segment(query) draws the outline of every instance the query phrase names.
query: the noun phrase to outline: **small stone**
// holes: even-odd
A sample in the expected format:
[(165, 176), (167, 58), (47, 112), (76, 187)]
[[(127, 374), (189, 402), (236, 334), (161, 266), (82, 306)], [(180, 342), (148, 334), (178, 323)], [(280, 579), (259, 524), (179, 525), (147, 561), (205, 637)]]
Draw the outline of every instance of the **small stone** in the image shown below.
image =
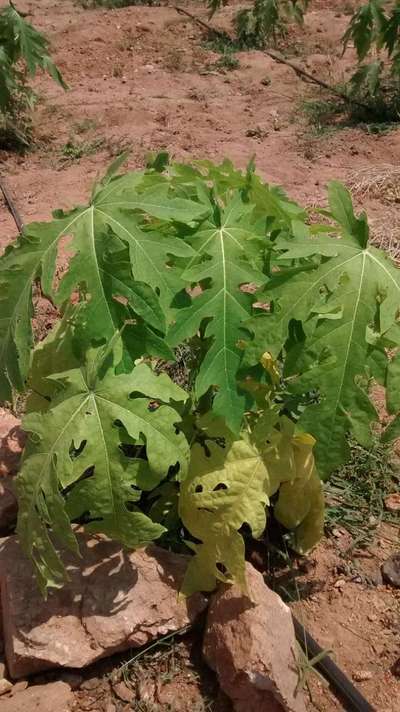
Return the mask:
[(260, 83), (264, 86), (270, 86), (272, 81), (270, 77), (267, 74), (266, 76), (262, 78)]
[[(86, 680), (82, 682), (81, 683), (80, 685), (81, 689), (88, 690), (88, 691), (96, 689), (101, 683), (101, 682), (98, 678), (94, 677)], [(68, 685), (68, 681), (65, 680), (67, 683)]]
[(383, 580), (382, 573), (380, 569), (377, 569), (369, 575), (369, 579), (372, 584), (376, 586), (380, 586), (383, 584)]
[(116, 712), (116, 706), (111, 702), (107, 702), (105, 707), (104, 708), (104, 712)]
[(4, 678), (0, 680), (0, 696), (5, 694), (10, 691), (13, 687), (13, 684), (9, 681)]
[(394, 493), (386, 497), (384, 501), (385, 507), (389, 512), (396, 512), (400, 511), (400, 493)]
[(2, 699), (0, 705), (1, 712), (71, 712), (72, 706), (74, 699), (73, 694), (68, 685), (63, 682), (55, 682), (44, 685), (33, 685), (16, 695), (12, 697)]
[(392, 674), (395, 676), (400, 678), (400, 658), (398, 658), (396, 662), (393, 665), (391, 669)]
[(14, 684), (11, 693), (13, 696), (27, 689), (28, 687), (28, 681), (24, 680), (21, 680)]
[(334, 584), (334, 588), (341, 590), (341, 589), (345, 587), (346, 583), (345, 580), (341, 579), (338, 579)]
[(124, 702), (131, 702), (134, 697), (134, 693), (132, 689), (127, 686), (125, 682), (121, 681), (120, 682), (113, 684), (113, 690), (115, 694), (118, 698)]
[(370, 671), (357, 671), (353, 673), (353, 679), (357, 682), (363, 682), (372, 679), (373, 675), (374, 674)]
[(383, 563), (381, 567), (382, 575), (384, 582), (389, 584), (397, 588), (400, 588), (400, 552), (396, 552), (391, 556)]

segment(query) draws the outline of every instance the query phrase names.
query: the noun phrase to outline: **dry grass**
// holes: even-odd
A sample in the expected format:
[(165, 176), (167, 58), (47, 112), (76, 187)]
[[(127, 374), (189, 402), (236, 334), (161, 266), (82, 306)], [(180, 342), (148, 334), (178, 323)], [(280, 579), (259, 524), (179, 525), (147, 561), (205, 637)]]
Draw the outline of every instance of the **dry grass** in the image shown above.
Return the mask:
[(384, 213), (377, 218), (369, 220), (371, 232), (371, 242), (377, 247), (383, 249), (388, 253), (398, 266), (400, 266), (400, 209), (392, 207), (387, 209)]
[(400, 167), (389, 164), (384, 164), (377, 167), (367, 166), (351, 173), (347, 181), (348, 185), (351, 190), (357, 197), (362, 198), (368, 197), (378, 199), (383, 202), (391, 204), (394, 203), (400, 203)]
[(400, 200), (400, 167), (389, 164), (384, 164), (377, 167), (367, 166), (351, 173), (346, 183), (355, 197), (360, 201), (367, 198), (377, 199), (388, 207), (378, 217), (369, 219), (371, 231), (371, 240), (374, 245), (388, 252), (394, 261), (400, 265), (400, 211), (398, 207)]

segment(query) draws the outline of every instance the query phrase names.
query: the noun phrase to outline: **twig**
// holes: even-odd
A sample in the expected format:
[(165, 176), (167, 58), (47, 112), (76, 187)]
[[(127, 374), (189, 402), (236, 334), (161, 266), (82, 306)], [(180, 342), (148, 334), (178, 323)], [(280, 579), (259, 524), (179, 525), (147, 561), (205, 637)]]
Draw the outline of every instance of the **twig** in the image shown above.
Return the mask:
[[(335, 87), (309, 73), (301, 67), (285, 58), (277, 52), (270, 50), (264, 50), (264, 53), (278, 63), (288, 66), (300, 77), (323, 88), (333, 94), (339, 97), (344, 101), (350, 104), (357, 106), (363, 110), (370, 111), (371, 107), (349, 96)], [(225, 32), (216, 29), (206, 22), (187, 11), (177, 6), (172, 6), (178, 13), (185, 15), (207, 32), (211, 33), (226, 40), (228, 36), (233, 43), (232, 38)]]
[(226, 41), (228, 34), (224, 32), (213, 27), (204, 21), (184, 9), (174, 5), (173, 7), (178, 13), (186, 16), (190, 19), (196, 24), (203, 28), (208, 32), (220, 37)]
[(349, 96), (335, 87), (309, 73), (301, 67), (291, 61), (286, 59), (278, 53), (271, 50), (264, 50), (264, 54), (269, 56), (278, 63), (283, 64), (289, 67), (300, 77), (323, 88), (347, 102), (353, 104), (366, 111), (370, 111), (371, 107)]
[(0, 189), (3, 195), (6, 204), (10, 212), (13, 217), (19, 233), (21, 234), (23, 230), (23, 222), (19, 212), (11, 195), (6, 185), (4, 177), (0, 175)]

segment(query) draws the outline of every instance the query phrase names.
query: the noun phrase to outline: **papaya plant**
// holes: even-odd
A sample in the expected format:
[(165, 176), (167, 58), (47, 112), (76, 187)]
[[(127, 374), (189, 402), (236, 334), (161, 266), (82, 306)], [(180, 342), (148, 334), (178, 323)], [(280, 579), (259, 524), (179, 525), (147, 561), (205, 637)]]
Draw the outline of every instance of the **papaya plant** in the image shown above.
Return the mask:
[[(271, 515), (285, 528), (292, 547), (303, 554), (315, 545), (323, 530), (324, 499), (321, 480), (348, 458), (347, 434), (367, 445), (377, 416), (368, 392), (373, 378), (387, 387), (389, 410), (396, 414), (400, 407), (396, 393), (398, 367), (400, 275), (385, 253), (370, 246), (366, 215), (355, 216), (349, 192), (335, 181), (329, 185), (329, 210), (320, 210), (320, 225), (279, 188), (262, 182), (251, 163), (243, 173), (226, 160), (219, 166), (203, 160), (189, 165), (169, 162), (167, 154), (159, 154), (144, 170), (119, 173), (126, 156), (118, 158), (93, 189), (89, 203), (67, 212), (55, 211), (52, 221), (30, 224), (0, 258), (0, 398), (7, 403), (17, 391), (26, 395), (26, 412), (23, 422), (28, 438), (17, 486), (19, 501), (18, 533), (22, 547), (33, 562), (43, 591), (64, 582), (63, 550), (78, 551), (73, 524), (120, 541), (126, 547), (140, 547), (157, 540), (193, 551), (182, 590), (212, 590), (218, 580), (239, 582), (245, 587), (244, 536), (262, 537)], [(60, 315), (43, 341), (31, 329), (38, 293), (51, 302)]]
[(350, 80), (349, 86), (351, 94), (370, 101), (372, 107), (386, 119), (398, 120), (399, 106), (398, 100), (400, 85), (400, 1), (388, 2), (384, 0), (369, 0), (355, 11), (343, 39), (344, 51), (351, 41), (357, 53), (358, 66)]
[(21, 114), (33, 106), (35, 99), (35, 94), (30, 87), (28, 81), (36, 76), (38, 70), (46, 71), (64, 89), (68, 89), (60, 72), (52, 60), (49, 51), (49, 41), (27, 21), (23, 15), (18, 12), (11, 0), (8, 5), (4, 6), (0, 11), (0, 126), (5, 127), (9, 124), (13, 124), (16, 131), (24, 144), (26, 137), (16, 128), (15, 123), (21, 123)]
[[(238, 46), (244, 48), (263, 48), (271, 43), (276, 44), (278, 38), (286, 35), (288, 28), (288, 23), (293, 22), (302, 25), (304, 21), (304, 15), (309, 4), (309, 0), (254, 0), (253, 6), (239, 10), (234, 17), (235, 40)], [(228, 5), (228, 0), (207, 0), (210, 18), (223, 6)]]

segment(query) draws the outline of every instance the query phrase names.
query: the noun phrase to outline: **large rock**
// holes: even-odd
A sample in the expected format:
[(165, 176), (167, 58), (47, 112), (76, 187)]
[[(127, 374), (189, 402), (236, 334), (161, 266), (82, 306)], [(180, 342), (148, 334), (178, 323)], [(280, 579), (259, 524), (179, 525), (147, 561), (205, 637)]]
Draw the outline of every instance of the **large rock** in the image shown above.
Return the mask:
[(0, 476), (4, 477), (8, 475), (13, 474), (18, 470), (21, 454), (25, 443), (26, 437), (25, 433), (21, 429), (21, 421), (15, 417), (6, 409), (0, 407)]
[(298, 678), (295, 665), (296, 643), (290, 610), (275, 593), (266, 586), (260, 573), (247, 563), (247, 576), (249, 597), (244, 596), (236, 585), (220, 587), (211, 600), (208, 615), (203, 652), (208, 663), (217, 673), (221, 687), (232, 700), (236, 712), (248, 712), (252, 710), (259, 712), (305, 712), (304, 698), (301, 689), (296, 693)]
[(18, 511), (17, 499), (15, 494), (14, 477), (8, 476), (0, 479), (0, 530), (6, 534), (15, 525)]
[(45, 685), (39, 685), (30, 687), (10, 698), (0, 698), (0, 712), (70, 712), (73, 706), (74, 696), (69, 686), (63, 682), (55, 682)]
[(84, 535), (78, 535), (83, 560), (67, 559), (70, 580), (61, 590), (51, 590), (47, 602), (41, 597), (29, 563), (22, 554), (15, 537), (4, 539), (0, 545), (0, 573), (5, 649), (9, 673), (14, 679), (59, 666), (80, 668), (115, 652), (141, 646), (158, 637), (181, 628), (192, 622), (207, 605), (206, 599), (198, 593), (189, 599), (178, 598), (178, 594), (187, 563), (187, 558), (153, 546), (134, 552), (123, 551), (116, 543), (99, 537), (90, 539)]

